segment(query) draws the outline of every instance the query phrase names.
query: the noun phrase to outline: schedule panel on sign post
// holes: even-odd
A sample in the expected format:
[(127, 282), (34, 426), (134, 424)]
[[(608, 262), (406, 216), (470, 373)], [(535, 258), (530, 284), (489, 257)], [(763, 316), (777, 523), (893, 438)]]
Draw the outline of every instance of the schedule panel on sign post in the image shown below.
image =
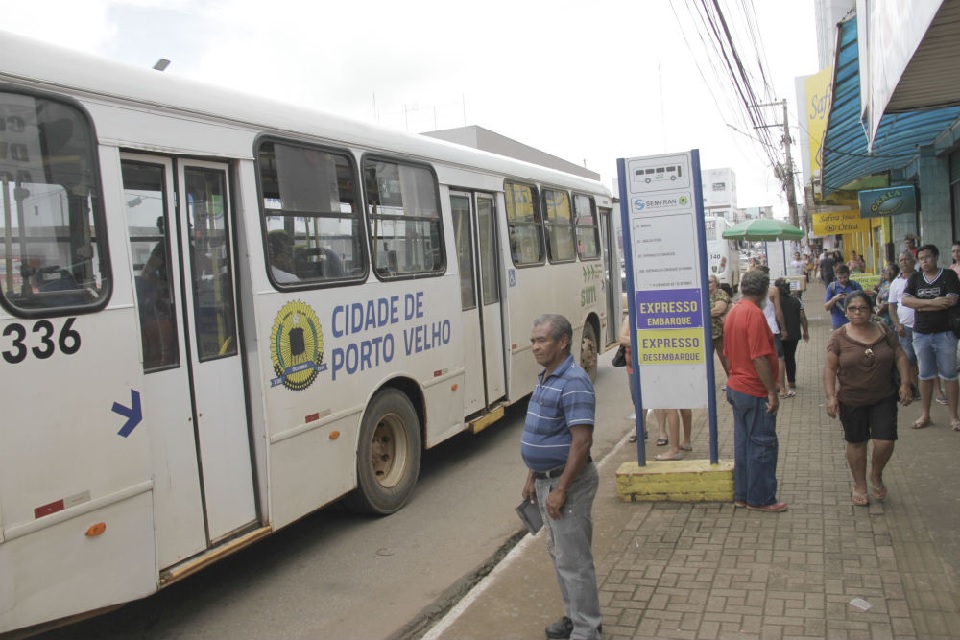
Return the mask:
[[(716, 407), (707, 279), (707, 257), (698, 150), (686, 153), (618, 159), (618, 171), (628, 293), (629, 321), (632, 328), (634, 378), (639, 404), (645, 409), (708, 409), (710, 428), (710, 454), (712, 463), (717, 463)], [(645, 449), (642, 437), (638, 437), (638, 464), (644, 465)], [(642, 428), (642, 417), (638, 411), (638, 436)]]

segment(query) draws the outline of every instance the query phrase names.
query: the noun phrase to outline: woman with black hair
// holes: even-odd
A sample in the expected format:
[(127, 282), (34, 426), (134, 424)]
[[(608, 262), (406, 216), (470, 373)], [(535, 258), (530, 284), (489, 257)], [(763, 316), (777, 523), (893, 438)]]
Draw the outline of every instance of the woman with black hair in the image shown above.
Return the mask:
[(854, 291), (848, 295), (845, 309), (849, 322), (834, 330), (827, 346), (827, 358), (823, 373), (827, 413), (832, 418), (840, 417), (846, 443), (846, 456), (853, 478), (852, 502), (854, 506), (867, 506), (869, 502), (867, 487), (867, 442), (873, 439), (873, 450), (869, 477), (873, 497), (878, 501), (886, 498), (887, 490), (882, 480), (882, 472), (892, 455), (897, 437), (897, 399), (904, 407), (912, 401), (907, 358), (895, 335), (873, 319), (872, 304), (868, 295), (862, 291)]

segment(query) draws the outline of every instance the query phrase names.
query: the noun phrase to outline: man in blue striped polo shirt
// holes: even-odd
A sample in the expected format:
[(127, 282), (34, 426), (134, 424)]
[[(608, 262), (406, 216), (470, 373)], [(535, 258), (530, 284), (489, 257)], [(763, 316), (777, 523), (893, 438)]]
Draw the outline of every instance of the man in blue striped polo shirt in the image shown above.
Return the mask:
[(592, 550), (592, 530), (591, 509), (598, 487), (598, 472), (590, 456), (595, 415), (595, 391), (587, 373), (575, 363), (571, 354), (572, 328), (568, 320), (560, 315), (544, 314), (534, 321), (531, 335), (532, 353), (543, 368), (529, 402), (521, 444), (521, 455), (529, 471), (521, 494), (526, 501), (538, 501), (548, 535), (548, 550), (553, 561), (564, 604), (564, 617), (545, 628), (546, 637), (554, 639), (598, 640), (600, 636), (601, 616)]

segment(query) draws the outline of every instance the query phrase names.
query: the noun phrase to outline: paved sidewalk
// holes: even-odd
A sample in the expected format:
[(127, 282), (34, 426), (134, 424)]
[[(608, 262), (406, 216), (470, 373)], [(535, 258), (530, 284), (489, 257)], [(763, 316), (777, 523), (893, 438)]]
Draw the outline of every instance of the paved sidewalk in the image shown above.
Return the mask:
[[(884, 476), (890, 496), (865, 508), (851, 506), (851, 482), (839, 423), (825, 415), (820, 376), (831, 325), (822, 305), (823, 287), (815, 284), (805, 295), (811, 340), (798, 348), (798, 397), (782, 401), (778, 422), (780, 443), (779, 498), (790, 505), (788, 512), (772, 515), (734, 508), (732, 504), (624, 503), (615, 494), (615, 471), (622, 462), (636, 460), (636, 448), (623, 441), (600, 464), (602, 483), (594, 508), (594, 543), (606, 639), (684, 638), (697, 639), (747, 638), (928, 639), (960, 638), (960, 493), (954, 491), (960, 434), (950, 431), (945, 407), (933, 406), (934, 425), (922, 430), (909, 429), (919, 410), (915, 405), (900, 410), (898, 446)], [(561, 600), (542, 537), (527, 536), (467, 597), (423, 637), (428, 639), (543, 638), (543, 627), (562, 615)], [(623, 378), (603, 371), (598, 424), (619, 421), (628, 434), (629, 398)], [(724, 397), (718, 397), (719, 449), (721, 459), (732, 460), (732, 418)], [(694, 457), (708, 458), (707, 420), (704, 410), (694, 415)], [(868, 603), (866, 610), (851, 603), (857, 598)], [(648, 459), (658, 450), (650, 439)], [(609, 352), (601, 362), (609, 368)]]

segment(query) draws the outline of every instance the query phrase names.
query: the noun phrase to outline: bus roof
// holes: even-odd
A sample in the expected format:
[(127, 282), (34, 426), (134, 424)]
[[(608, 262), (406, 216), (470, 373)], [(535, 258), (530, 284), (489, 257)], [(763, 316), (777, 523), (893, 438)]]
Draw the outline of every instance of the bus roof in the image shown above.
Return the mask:
[(424, 136), (350, 119), (312, 108), (288, 104), (257, 95), (195, 81), (150, 69), (137, 67), (0, 31), (0, 82), (28, 83), (36, 88), (55, 92), (64, 91), (80, 99), (102, 99), (132, 102), (147, 108), (179, 112), (188, 116), (207, 118), (265, 132), (309, 136), (328, 142), (346, 144), (364, 149), (400, 154), (412, 159), (434, 160), (507, 174), (521, 180), (544, 182), (608, 197), (611, 193), (602, 183), (523, 161)]

